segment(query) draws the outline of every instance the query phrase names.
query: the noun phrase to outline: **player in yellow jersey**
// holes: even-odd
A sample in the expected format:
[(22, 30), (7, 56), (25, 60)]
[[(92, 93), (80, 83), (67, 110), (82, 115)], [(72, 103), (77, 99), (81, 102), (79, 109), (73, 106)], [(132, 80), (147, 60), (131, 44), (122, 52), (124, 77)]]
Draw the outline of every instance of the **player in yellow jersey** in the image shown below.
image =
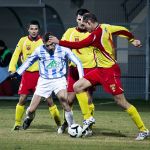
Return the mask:
[[(12, 73), (16, 72), (17, 63), (19, 59), (20, 55), (21, 57), (22, 63), (32, 54), (37, 47), (43, 44), (42, 38), (41, 38), (39, 34), (40, 26), (38, 22), (39, 21), (33, 20), (28, 24), (28, 29), (29, 35), (27, 36), (22, 37), (19, 41), (11, 59), (9, 66), (9, 72)], [(15, 124), (13, 130), (18, 130), (22, 128), (22, 122), (21, 124), (22, 119), (25, 109), (25, 104), (27, 97), (30, 93), (35, 91), (35, 88), (39, 77), (39, 73), (38, 62), (36, 61), (32, 66), (28, 68), (26, 72), (22, 75), (22, 77), (18, 93), (20, 96), (18, 104), (16, 105)], [(54, 105), (52, 98), (48, 98), (50, 99), (47, 99), (48, 104), (50, 113), (54, 119), (57, 125), (57, 126), (61, 126), (61, 124), (59, 112), (56, 105)]]
[(116, 26), (105, 24), (99, 24), (95, 15), (93, 14), (88, 13), (84, 15), (83, 14), (83, 18), (82, 22), (86, 28), (91, 34), (85, 39), (81, 41), (77, 42), (59, 41), (55, 38), (50, 38), (51, 42), (56, 43), (58, 43), (63, 46), (73, 48), (82, 48), (90, 45), (94, 46), (98, 49), (97, 53), (99, 54), (98, 60), (99, 58), (99, 67), (85, 75), (82, 79), (78, 80), (74, 85), (74, 90), (78, 93), (82, 92), (85, 89), (89, 87), (94, 85), (101, 84), (105, 90), (107, 92), (113, 95), (115, 102), (125, 110), (131, 117), (133, 121), (139, 130), (140, 132), (136, 138), (136, 140), (143, 140), (149, 136), (150, 136), (150, 132), (149, 131), (145, 126), (137, 110), (133, 105), (128, 102), (124, 95), (124, 91), (121, 82), (120, 78), (121, 76), (121, 72), (116, 60), (115, 59), (113, 43), (112, 36), (115, 35), (127, 38), (134, 46), (138, 47), (142, 46), (140, 40), (137, 40), (129, 30), (124, 27), (120, 26)]
[[(94, 88), (95, 87), (89, 88), (87, 92), (83, 92), (79, 94), (76, 94), (73, 89), (73, 84), (79, 79), (78, 72), (76, 66), (73, 62), (70, 62), (69, 65), (68, 75), (67, 79), (68, 83), (68, 99), (70, 106), (72, 106), (74, 102), (76, 96), (78, 100), (83, 116), (84, 120), (85, 120), (90, 117), (93, 116), (94, 110), (94, 105), (92, 102), (92, 96)], [(62, 38), (62, 40), (73, 41), (79, 41), (85, 39), (90, 33), (85, 30), (85, 28), (81, 22), (82, 18), (82, 17), (84, 14), (90, 12), (86, 9), (79, 9), (76, 13), (76, 19), (77, 25), (78, 26), (67, 29)], [(72, 51), (80, 60), (84, 69), (84, 73), (86, 74), (94, 69), (95, 69), (96, 65), (94, 50), (94, 47), (90, 46), (85, 48), (79, 49), (72, 49)], [(62, 126), (62, 132), (64, 132), (64, 131), (67, 126), (67, 122), (65, 121)], [(89, 107), (86, 107), (87, 106)], [(90, 109), (87, 109), (88, 108)]]

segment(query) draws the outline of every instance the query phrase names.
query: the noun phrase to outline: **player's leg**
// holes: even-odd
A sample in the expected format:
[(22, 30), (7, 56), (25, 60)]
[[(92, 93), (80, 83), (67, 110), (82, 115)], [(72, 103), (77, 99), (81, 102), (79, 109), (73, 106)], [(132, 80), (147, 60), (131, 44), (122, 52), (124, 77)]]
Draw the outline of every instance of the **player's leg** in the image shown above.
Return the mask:
[(128, 102), (125, 97), (124, 94), (118, 94), (120, 95), (115, 95), (114, 98), (118, 105), (125, 109), (125, 110), (129, 115), (130, 117), (131, 115), (131, 118), (140, 131), (140, 132), (137, 138), (135, 139), (138, 140), (142, 140), (149, 136), (149, 134), (150, 134), (148, 130), (145, 126), (142, 120), (140, 115), (135, 107)]
[[(106, 69), (103, 69), (103, 73), (106, 74), (104, 80), (105, 82), (102, 83), (106, 91), (110, 93), (114, 96), (114, 99), (118, 105), (122, 107), (131, 117), (134, 122), (138, 128), (145, 136), (139, 137), (138, 136), (138, 140), (142, 140), (147, 137), (147, 132), (149, 135), (149, 132), (147, 128), (145, 126), (136, 108), (127, 101), (123, 93), (123, 90), (120, 78), (120, 67), (119, 69), (118, 65), (115, 65), (110, 68)], [(107, 78), (106, 82), (105, 79), (105, 78)]]
[(41, 100), (41, 96), (34, 94), (31, 101), (30, 105), (27, 110), (26, 112), (26, 116), (23, 123), (23, 128), (25, 131), (28, 127), (29, 129), (29, 127), (35, 116), (35, 113), (36, 109), (38, 106)]
[(22, 94), (21, 93), (18, 104), (16, 105), (15, 118), (15, 124), (13, 130), (19, 130), (20, 129), (22, 125), (21, 120), (22, 122), (22, 118), (24, 114), (25, 110), (25, 103), (27, 96), (28, 95)]
[[(71, 109), (73, 108), (73, 104), (75, 99), (75, 92), (68, 92), (68, 102)], [(66, 120), (65, 116), (65, 112), (63, 109), (63, 119), (64, 121), (61, 127), (61, 131), (59, 132), (64, 133), (66, 129), (68, 126), (67, 120)]]
[[(83, 79), (79, 79), (74, 85), (74, 90), (77, 94), (78, 93), (84, 92), (84, 90), (92, 86), (91, 82), (85, 78), (81, 78)], [(86, 114), (86, 118), (88, 119), (84, 120), (83, 124), (84, 122), (83, 131), (84, 133), (89, 127), (90, 126), (95, 123), (95, 119), (91, 116), (91, 114), (89, 110), (89, 106), (87, 102), (86, 106), (85, 104), (84, 107), (87, 107), (88, 112), (87, 110)], [(87, 92), (84, 96), (88, 99), (88, 97)]]
[(48, 108), (49, 106), (49, 111), (51, 116), (55, 121), (56, 124), (58, 128), (61, 126), (61, 120), (59, 111), (57, 107), (54, 103), (52, 97), (48, 97), (50, 98), (47, 98)]
[(68, 126), (70, 126), (74, 123), (73, 116), (73, 112), (72, 112), (70, 107), (67, 101), (68, 96), (67, 91), (66, 89), (64, 89), (60, 90), (57, 94), (57, 96), (62, 106), (65, 111), (65, 117), (68, 124)]

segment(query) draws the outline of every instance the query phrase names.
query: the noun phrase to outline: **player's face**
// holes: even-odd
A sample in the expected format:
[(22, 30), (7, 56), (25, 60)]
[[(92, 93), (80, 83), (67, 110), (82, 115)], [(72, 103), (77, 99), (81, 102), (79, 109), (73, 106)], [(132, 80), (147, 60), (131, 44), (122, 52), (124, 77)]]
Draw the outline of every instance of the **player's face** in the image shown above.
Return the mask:
[(46, 48), (49, 50), (55, 50), (55, 44), (49, 41), (48, 40), (45, 44)]
[(86, 22), (82, 21), (82, 23), (85, 27), (85, 28), (88, 32), (92, 32), (93, 31), (92, 24), (90, 21)]
[(78, 15), (76, 19), (77, 23), (79, 28), (83, 30), (85, 29), (85, 27), (82, 22), (82, 16), (80, 15)]
[(39, 34), (39, 30), (38, 25), (30, 25), (28, 31), (30, 36), (35, 37)]

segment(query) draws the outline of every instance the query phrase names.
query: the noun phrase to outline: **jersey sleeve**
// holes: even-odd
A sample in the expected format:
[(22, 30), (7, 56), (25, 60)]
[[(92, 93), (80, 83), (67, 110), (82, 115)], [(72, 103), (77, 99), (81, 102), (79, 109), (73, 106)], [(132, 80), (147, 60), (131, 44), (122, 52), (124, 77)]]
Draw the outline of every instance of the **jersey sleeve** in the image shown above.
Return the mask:
[(82, 64), (78, 58), (73, 54), (74, 53), (70, 51), (72, 50), (65, 48), (65, 50), (69, 59), (75, 64), (77, 65), (78, 72), (79, 76), (79, 78), (82, 78), (84, 75)]
[(17, 73), (20, 75), (22, 75), (24, 71), (28, 69), (39, 57), (38, 56), (38, 52), (39, 48), (35, 49), (35, 50), (27, 59), (17, 70)]
[(112, 35), (116, 35), (121, 37), (125, 37), (126, 38), (130, 41), (134, 40), (134, 35), (126, 28), (122, 26), (108, 25), (107, 26), (109, 30), (112, 34)]
[(21, 40), (19, 41), (13, 54), (10, 62), (8, 71), (13, 72), (17, 71), (16, 70), (18, 60), (20, 55), (22, 51), (23, 39), (19, 39)]
[(93, 41), (95, 40), (95, 36), (97, 35), (93, 34), (90, 34), (88, 37), (83, 40), (82, 40), (78, 42), (72, 42), (64, 40), (65, 41), (61, 40), (59, 41), (59, 45), (66, 47), (68, 47), (72, 49), (80, 49), (81, 48), (90, 46)]

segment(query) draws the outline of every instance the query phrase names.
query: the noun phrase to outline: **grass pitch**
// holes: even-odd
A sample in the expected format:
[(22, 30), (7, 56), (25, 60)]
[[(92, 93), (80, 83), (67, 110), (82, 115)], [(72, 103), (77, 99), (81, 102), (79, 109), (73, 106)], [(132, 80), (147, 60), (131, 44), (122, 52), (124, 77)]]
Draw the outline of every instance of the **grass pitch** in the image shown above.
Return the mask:
[[(52, 118), (50, 118), (49, 112), (45, 103), (43, 101), (40, 106), (37, 110), (35, 119), (28, 130), (22, 131), (12, 132), (11, 130), (14, 124), (14, 117), (15, 111), (16, 101), (0, 101), (0, 150), (150, 150), (150, 138), (143, 141), (135, 141), (135, 138), (138, 132), (137, 128), (131, 120), (129, 116), (110, 100), (105, 101), (99, 100), (95, 100), (95, 115), (96, 123), (93, 128), (94, 135), (92, 137), (80, 138), (72, 138), (66, 133), (61, 135), (57, 135), (56, 130), (56, 126)], [(140, 101), (131, 101), (137, 107), (146, 126), (150, 129), (150, 102)], [(82, 124), (82, 119), (81, 112), (78, 105), (74, 106), (74, 117), (77, 123)], [(58, 104), (59, 109), (62, 115), (62, 110)]]

